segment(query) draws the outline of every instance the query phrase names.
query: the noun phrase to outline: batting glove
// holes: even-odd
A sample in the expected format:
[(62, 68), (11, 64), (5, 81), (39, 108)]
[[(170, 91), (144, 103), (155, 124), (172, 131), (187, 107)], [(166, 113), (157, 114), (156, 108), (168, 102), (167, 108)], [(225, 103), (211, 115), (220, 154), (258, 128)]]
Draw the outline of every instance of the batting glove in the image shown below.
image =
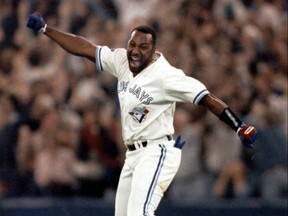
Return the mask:
[(257, 136), (257, 132), (255, 128), (253, 126), (249, 126), (244, 124), (237, 130), (237, 133), (241, 140), (242, 144), (246, 146), (246, 147), (253, 148), (253, 144), (255, 141)]
[(176, 140), (174, 146), (175, 147), (181, 149), (182, 149), (185, 143), (187, 142), (183, 141), (182, 143), (181, 138), (181, 136), (179, 135)]
[(35, 13), (29, 15), (27, 23), (27, 27), (31, 28), (36, 34), (42, 34), (46, 31), (47, 25), (46, 23), (45, 23), (43, 18), (39, 12), (35, 12)]

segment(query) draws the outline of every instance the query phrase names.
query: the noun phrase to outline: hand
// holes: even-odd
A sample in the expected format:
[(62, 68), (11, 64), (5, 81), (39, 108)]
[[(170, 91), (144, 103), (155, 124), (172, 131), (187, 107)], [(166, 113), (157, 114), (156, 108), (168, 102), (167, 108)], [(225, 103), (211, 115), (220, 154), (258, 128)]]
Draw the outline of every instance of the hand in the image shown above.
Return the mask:
[(35, 12), (35, 13), (29, 15), (27, 23), (27, 27), (31, 28), (36, 34), (42, 34), (46, 31), (47, 25), (46, 23), (45, 23), (43, 18), (39, 12)]
[(241, 140), (242, 144), (246, 146), (246, 147), (253, 148), (253, 145), (251, 145), (255, 142), (257, 134), (257, 133), (256, 129), (252, 126), (249, 126), (244, 124), (238, 129), (237, 133)]
[(182, 143), (181, 138), (181, 136), (179, 135), (176, 140), (174, 146), (175, 147), (181, 149), (182, 149), (185, 143), (187, 142), (183, 141)]

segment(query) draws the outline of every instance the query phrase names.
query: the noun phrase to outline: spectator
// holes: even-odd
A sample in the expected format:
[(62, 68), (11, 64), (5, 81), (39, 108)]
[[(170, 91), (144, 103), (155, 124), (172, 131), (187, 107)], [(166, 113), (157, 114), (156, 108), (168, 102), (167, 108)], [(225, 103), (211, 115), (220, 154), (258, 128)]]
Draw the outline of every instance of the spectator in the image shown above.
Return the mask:
[(18, 136), (17, 131), (19, 127), (20, 120), (19, 116), (16, 111), (12, 100), (11, 95), (7, 94), (7, 93), (0, 90), (0, 196), (14, 196), (18, 195), (16, 190), (17, 178), (17, 167), (15, 155), (16, 150), (17, 136)]
[(18, 180), (20, 188), (17, 189), (21, 195), (28, 196), (32, 196), (41, 195), (39, 189), (36, 182), (34, 178), (35, 166), (35, 160), (38, 153), (40, 149), (44, 148), (46, 140), (48, 141), (51, 137), (56, 127), (56, 123), (57, 123), (55, 114), (53, 119), (51, 113), (56, 114), (56, 104), (54, 99), (49, 95), (41, 93), (36, 97), (31, 106), (31, 110), (29, 110), (28, 114), (19, 129), (19, 139), (18, 137), (16, 156), (18, 166), (19, 174), (19, 180)]
[[(76, 195), (77, 189), (77, 178), (74, 170), (74, 166), (77, 161), (76, 158), (76, 152), (79, 142), (79, 131), (81, 127), (81, 121), (75, 113), (66, 111), (60, 112), (56, 109), (52, 109), (42, 122), (48, 126), (50, 125), (53, 129), (50, 134), (39, 134), (42, 146), (36, 153), (34, 164), (34, 175), (35, 181), (39, 187), (42, 195), (51, 196), (71, 196)], [(59, 119), (59, 122), (56, 120)]]
[(207, 198), (208, 191), (207, 188), (209, 182), (209, 176), (205, 172), (203, 168), (202, 159), (202, 137), (204, 130), (204, 126), (203, 122), (205, 114), (205, 111), (198, 107), (187, 106), (181, 105), (183, 106), (178, 105), (175, 114), (174, 122), (175, 130), (175, 136), (181, 135), (181, 138), (186, 141), (186, 143), (182, 152), (182, 162), (179, 168), (177, 175), (172, 183), (171, 188), (168, 193), (169, 198), (174, 202), (178, 202), (191, 203), (197, 200), (203, 200)]
[[(87, 172), (85, 176), (81, 176), (80, 181), (82, 188), (80, 188), (82, 195), (103, 197), (105, 190), (109, 189), (116, 190), (121, 169), (120, 152), (118, 146), (105, 122), (107, 118), (105, 118), (107, 111), (109, 111), (108, 106), (102, 101), (93, 97), (90, 103), (83, 109), (83, 121), (84, 119), (83, 127), (81, 131), (81, 142), (79, 158), (87, 164), (93, 163), (95, 168)], [(90, 171), (94, 170), (94, 176)], [(112, 115), (110, 111), (108, 115)], [(102, 120), (104, 115), (104, 121)], [(108, 124), (111, 124), (110, 120)]]
[(271, 104), (266, 104), (259, 101), (254, 105), (252, 114), (259, 116), (258, 122), (259, 134), (258, 140), (255, 144), (255, 152), (252, 162), (248, 163), (249, 167), (248, 177), (253, 184), (251, 184), (251, 196), (261, 197), (267, 200), (273, 201), (281, 199), (288, 199), (287, 162), (287, 137), (280, 126), (280, 123), (282, 119), (282, 113), (275, 110)]

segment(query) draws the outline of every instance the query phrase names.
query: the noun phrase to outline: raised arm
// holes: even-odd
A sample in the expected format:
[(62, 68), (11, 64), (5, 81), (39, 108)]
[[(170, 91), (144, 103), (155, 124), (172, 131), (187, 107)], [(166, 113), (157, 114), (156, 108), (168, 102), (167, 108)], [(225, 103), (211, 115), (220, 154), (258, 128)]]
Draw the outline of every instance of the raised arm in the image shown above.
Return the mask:
[(228, 125), (237, 133), (241, 140), (243, 145), (244, 145), (251, 148), (253, 147), (254, 140), (255, 142), (257, 132), (255, 128), (252, 126), (247, 125), (237, 117), (237, 115), (221, 100), (215, 96), (211, 94), (207, 94), (209, 95), (204, 96), (200, 102), (200, 105), (203, 105), (219, 118), (222, 121)]
[(95, 62), (95, 58), (96, 46), (84, 38), (83, 37), (64, 32), (48, 26), (44, 34), (61, 46), (63, 49), (70, 53), (74, 55), (81, 56), (85, 57), (94, 62)]
[(42, 17), (39, 13), (34, 13), (29, 15), (28, 21), (27, 23), (27, 27), (31, 28), (36, 34), (44, 34), (54, 41), (59, 45), (66, 51), (74, 55), (81, 56), (85, 57), (94, 62), (95, 62), (95, 57), (96, 45), (90, 42), (84, 38), (83, 37), (64, 32), (48, 26), (47, 25)]

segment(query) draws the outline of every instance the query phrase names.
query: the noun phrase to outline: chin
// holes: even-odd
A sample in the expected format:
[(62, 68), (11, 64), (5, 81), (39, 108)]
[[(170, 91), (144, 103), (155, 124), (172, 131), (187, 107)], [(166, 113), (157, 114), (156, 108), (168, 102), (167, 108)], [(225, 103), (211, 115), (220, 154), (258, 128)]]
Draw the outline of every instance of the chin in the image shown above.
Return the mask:
[(138, 73), (143, 69), (138, 68), (140, 67), (134, 68), (129, 66), (130, 71), (133, 73)]
[(134, 74), (138, 74), (142, 71), (136, 70), (132, 71), (132, 70), (130, 71)]
[(129, 66), (130, 71), (136, 74), (138, 74), (139, 73), (147, 67), (147, 65), (140, 65), (139, 67), (135, 68), (136, 67), (131, 67)]

